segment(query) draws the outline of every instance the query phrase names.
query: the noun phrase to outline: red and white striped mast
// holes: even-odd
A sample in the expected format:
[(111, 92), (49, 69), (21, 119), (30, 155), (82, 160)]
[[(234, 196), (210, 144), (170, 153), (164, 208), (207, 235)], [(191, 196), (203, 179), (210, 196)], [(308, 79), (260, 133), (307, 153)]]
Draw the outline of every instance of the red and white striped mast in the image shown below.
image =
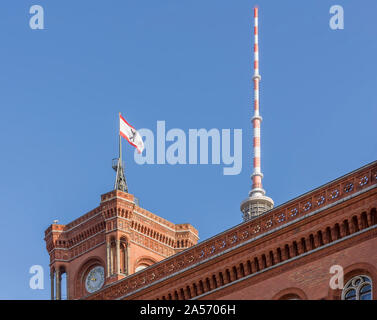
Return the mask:
[(253, 149), (254, 153), (253, 164), (253, 172), (251, 176), (252, 182), (252, 188), (247, 199), (241, 203), (241, 210), (243, 213), (243, 218), (245, 221), (260, 215), (264, 212), (269, 210), (273, 207), (274, 203), (272, 199), (265, 196), (265, 191), (262, 186), (262, 181), (263, 175), (261, 171), (261, 136), (260, 132), (262, 117), (260, 116), (259, 101), (259, 84), (261, 80), (261, 77), (259, 73), (259, 41), (258, 37), (259, 33), (258, 18), (258, 9), (256, 6), (254, 9), (254, 73), (253, 77), (254, 91), (254, 114), (251, 120), (253, 127)]

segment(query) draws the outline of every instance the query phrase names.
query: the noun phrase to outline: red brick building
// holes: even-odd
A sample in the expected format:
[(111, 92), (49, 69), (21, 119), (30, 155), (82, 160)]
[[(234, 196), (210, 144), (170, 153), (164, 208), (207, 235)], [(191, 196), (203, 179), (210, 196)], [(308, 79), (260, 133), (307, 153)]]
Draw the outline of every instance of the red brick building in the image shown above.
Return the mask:
[[(196, 244), (198, 240), (198, 231), (189, 224), (174, 224), (138, 206), (133, 195), (119, 190), (115, 190), (101, 196), (101, 201), (98, 207), (66, 225), (52, 224), (45, 232), (46, 247), (50, 256), (51, 298), (62, 299), (62, 286), (66, 286), (65, 291), (68, 299), (78, 299), (106, 285), (121, 279)], [(66, 279), (63, 284), (61, 279), (64, 273)]]
[[(51, 260), (51, 270), (58, 280), (61, 272), (68, 272), (68, 298), (73, 299), (199, 299), (324, 299), (359, 298), (377, 298), (377, 257), (375, 250), (377, 243), (377, 165), (376, 161), (266, 212), (256, 218), (242, 223), (198, 244), (197, 231), (189, 224), (175, 225), (135, 205), (131, 194), (114, 191), (102, 196), (100, 206), (66, 226), (53, 224), (46, 231), (46, 241)], [(86, 290), (85, 280), (89, 272), (96, 266), (101, 266), (106, 272), (104, 283), (97, 291), (90, 292)], [(344, 290), (330, 288), (330, 281), (334, 274), (330, 273), (330, 267), (340, 265), (344, 271)], [(120, 268), (117, 263), (116, 248), (120, 248)], [(126, 270), (122, 252), (128, 252)], [(149, 266), (137, 272), (139, 266)]]

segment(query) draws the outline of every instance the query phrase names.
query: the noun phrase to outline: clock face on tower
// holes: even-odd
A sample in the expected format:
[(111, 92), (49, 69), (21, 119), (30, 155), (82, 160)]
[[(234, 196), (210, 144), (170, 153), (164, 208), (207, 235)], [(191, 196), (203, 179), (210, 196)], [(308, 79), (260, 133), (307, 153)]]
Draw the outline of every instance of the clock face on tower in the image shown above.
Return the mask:
[(92, 293), (98, 290), (103, 286), (104, 282), (104, 268), (100, 266), (96, 266), (90, 270), (86, 278), (85, 283), (86, 290), (90, 293)]

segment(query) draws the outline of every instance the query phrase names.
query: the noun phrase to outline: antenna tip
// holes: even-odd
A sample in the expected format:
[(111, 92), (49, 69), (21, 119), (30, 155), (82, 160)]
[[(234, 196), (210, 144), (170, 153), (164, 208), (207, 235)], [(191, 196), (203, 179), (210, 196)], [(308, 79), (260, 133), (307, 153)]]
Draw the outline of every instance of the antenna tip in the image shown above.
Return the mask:
[(256, 17), (257, 19), (258, 15), (258, 11), (259, 7), (257, 6), (255, 6), (254, 9), (254, 17)]

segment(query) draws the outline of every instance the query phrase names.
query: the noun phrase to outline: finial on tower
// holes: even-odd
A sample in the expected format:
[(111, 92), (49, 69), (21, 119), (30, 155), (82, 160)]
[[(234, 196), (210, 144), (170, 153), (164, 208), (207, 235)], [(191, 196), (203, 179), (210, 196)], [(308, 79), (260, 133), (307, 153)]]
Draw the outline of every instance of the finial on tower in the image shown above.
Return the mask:
[(254, 7), (254, 73), (253, 77), (254, 89), (254, 115), (251, 119), (253, 126), (254, 135), (253, 142), (254, 153), (253, 166), (253, 172), (251, 176), (252, 182), (252, 188), (249, 193), (249, 197), (241, 203), (241, 209), (244, 221), (254, 218), (266, 211), (271, 210), (274, 204), (273, 200), (265, 195), (265, 191), (262, 186), (262, 181), (263, 175), (261, 171), (261, 158), (260, 129), (262, 118), (259, 113), (259, 83), (261, 79), (259, 72), (259, 57), (258, 34), (258, 7)]
[[(114, 158), (112, 161), (112, 167), (116, 172), (116, 177), (114, 186), (114, 190), (119, 190), (128, 193), (128, 188), (125, 176), (124, 169), (124, 163), (122, 160), (122, 151), (121, 136), (119, 132), (119, 158)], [(121, 114), (119, 112), (119, 118)]]

